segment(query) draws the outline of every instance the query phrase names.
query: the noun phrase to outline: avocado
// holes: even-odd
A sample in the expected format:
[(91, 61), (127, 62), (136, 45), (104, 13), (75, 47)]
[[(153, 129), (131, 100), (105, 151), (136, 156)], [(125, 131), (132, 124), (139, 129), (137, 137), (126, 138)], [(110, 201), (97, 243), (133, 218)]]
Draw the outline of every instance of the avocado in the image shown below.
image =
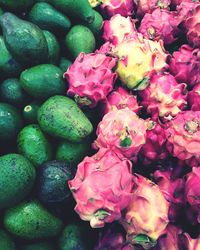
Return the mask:
[(22, 155), (16, 154), (6, 154), (8, 155), (1, 156), (0, 159), (0, 209), (10, 207), (24, 199), (30, 192), (33, 186), (35, 180), (36, 174), (35, 170), (31, 163), (24, 157)]
[(39, 99), (44, 100), (50, 97), (59, 94), (63, 94), (64, 96), (66, 89), (66, 84), (63, 78), (63, 74), (61, 70), (56, 66), (51, 64), (41, 64), (43, 65), (38, 65), (28, 69), (22, 72), (20, 76), (20, 82), (22, 87), (25, 91), (36, 99)]
[(4, 225), (7, 230), (12, 234), (17, 237), (29, 240), (43, 239), (44, 238), (57, 236), (62, 229), (62, 222), (58, 218), (53, 215), (37, 201), (33, 201), (20, 203), (20, 204), (5, 211), (4, 219)]
[(1, 77), (5, 78), (16, 77), (20, 74), (23, 69), (22, 65), (13, 58), (13, 57), (7, 49), (4, 41), (2, 36), (0, 36), (0, 67)]
[(40, 103), (36, 101), (33, 102), (24, 107), (23, 112), (23, 117), (26, 122), (26, 123), (31, 124), (37, 123), (37, 113), (39, 109), (40, 105)]
[(79, 54), (79, 53), (83, 52), (87, 54), (93, 52), (95, 48), (96, 44), (95, 38), (91, 30), (85, 26), (81, 25), (74, 25), (67, 34), (65, 40), (66, 46), (73, 59), (75, 59)]
[(43, 241), (45, 242), (30, 243), (26, 245), (23, 246), (21, 250), (54, 250), (54, 249), (51, 243), (47, 242)]
[(95, 17), (93, 22), (89, 24), (86, 23), (85, 25), (95, 34), (93, 35), (100, 35), (100, 32), (102, 28), (103, 24), (103, 18), (99, 12), (94, 10), (94, 15)]
[(73, 142), (79, 142), (83, 140), (92, 132), (93, 128), (90, 122), (81, 110), (74, 101), (67, 97), (63, 96), (53, 96), (43, 103), (40, 108), (38, 112), (38, 121), (40, 126), (43, 131), (53, 136), (60, 138), (66, 139)]
[(71, 22), (68, 17), (63, 14), (54, 8), (54, 7), (47, 3), (43, 2), (39, 3), (36, 3), (31, 10), (29, 14), (29, 21), (37, 25), (42, 29), (57, 33), (61, 32), (66, 33), (69, 29), (71, 25)]
[(93, 10), (88, 1), (89, 0), (50, 0), (51, 4), (57, 9), (58, 9), (64, 13), (75, 18), (76, 19), (80, 19), (88, 23), (92, 23), (94, 19), (94, 14)]
[(4, 102), (6, 102), (12, 104), (16, 106), (20, 106), (24, 104), (28, 99), (28, 97), (24, 90), (21, 88), (19, 80), (15, 78), (4, 80), (0, 86), (0, 100)]
[(48, 48), (48, 57), (47, 62), (50, 64), (57, 64), (59, 59), (60, 51), (60, 46), (57, 40), (57, 39), (54, 34), (48, 31), (43, 31), (45, 37), (47, 42)]
[(16, 0), (18, 1), (14, 0), (0, 0), (0, 6), (5, 7), (14, 11), (17, 11), (26, 10), (34, 4), (34, 0)]
[(0, 140), (8, 140), (14, 138), (18, 133), (22, 127), (23, 125), (21, 114), (19, 112), (15, 107), (9, 104), (0, 102)]
[(48, 55), (48, 51), (47, 42), (44, 35), (42, 31), (39, 27), (34, 24), (27, 21), (21, 19), (11, 13), (8, 12), (3, 14), (0, 18), (0, 23), (3, 31), (3, 35), (6, 46), (9, 51), (13, 56), (16, 60), (24, 64), (33, 65), (46, 62)]
[(8, 233), (1, 229), (0, 230), (0, 249), (3, 250), (16, 250), (15, 244), (14, 242), (8, 234)]
[(70, 190), (68, 186), (68, 181), (74, 177), (72, 171), (70, 167), (66, 162), (62, 161), (48, 161), (42, 165), (38, 168), (37, 181), (37, 191), (40, 202), (41, 201), (48, 204), (54, 204), (63, 202), (68, 200), (71, 194)]
[(22, 129), (18, 135), (17, 141), (18, 151), (19, 153), (23, 155), (36, 167), (42, 164), (47, 161), (51, 160), (52, 156), (52, 151), (51, 146), (44, 134), (40, 129), (38, 125), (34, 124), (30, 125), (28, 125)]
[(59, 68), (62, 70), (63, 74), (65, 73), (72, 63), (69, 59), (62, 57), (61, 58), (59, 64)]

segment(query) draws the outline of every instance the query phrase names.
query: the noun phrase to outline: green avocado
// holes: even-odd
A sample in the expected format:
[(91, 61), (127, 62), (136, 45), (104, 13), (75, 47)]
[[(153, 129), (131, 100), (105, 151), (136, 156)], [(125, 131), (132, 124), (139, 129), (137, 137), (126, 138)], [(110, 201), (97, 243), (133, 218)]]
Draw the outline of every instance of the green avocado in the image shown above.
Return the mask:
[(14, 11), (18, 11), (25, 10), (32, 6), (34, 4), (34, 0), (16, 0), (18, 1), (14, 0), (0, 0), (0, 6), (5, 7)]
[(7, 230), (13, 235), (23, 239), (32, 240), (41, 239), (49, 237), (53, 237), (58, 235), (62, 229), (63, 225), (59, 219), (53, 215), (37, 201), (31, 201), (29, 202), (25, 202), (21, 203), (16, 206), (9, 209), (5, 212), (4, 219), (4, 225)]
[(86, 23), (85, 25), (96, 35), (99, 35), (103, 25), (103, 18), (99, 12), (94, 10), (94, 15), (95, 17), (93, 22), (89, 24)]
[(24, 107), (23, 112), (23, 117), (26, 122), (26, 123), (31, 124), (37, 123), (37, 113), (39, 109), (40, 105), (40, 103), (36, 101), (33, 102)]
[(8, 155), (1, 156), (0, 159), (0, 209), (10, 207), (24, 199), (30, 192), (33, 186), (35, 180), (36, 174), (35, 170), (31, 163), (24, 157), (22, 155), (16, 154), (6, 154)]
[(3, 250), (16, 250), (15, 244), (13, 240), (11, 238), (4, 230), (0, 229), (0, 249)]
[(63, 74), (65, 73), (72, 63), (71, 61), (66, 58), (62, 57), (61, 58), (59, 64), (59, 68), (62, 70)]
[(49, 98), (46, 102), (43, 103), (38, 112), (38, 121), (40, 126), (43, 131), (53, 136), (60, 138), (66, 139), (72, 142), (78, 142), (82, 141), (92, 132), (93, 128), (90, 122), (81, 110), (74, 101), (67, 97), (63, 96), (54, 96)]

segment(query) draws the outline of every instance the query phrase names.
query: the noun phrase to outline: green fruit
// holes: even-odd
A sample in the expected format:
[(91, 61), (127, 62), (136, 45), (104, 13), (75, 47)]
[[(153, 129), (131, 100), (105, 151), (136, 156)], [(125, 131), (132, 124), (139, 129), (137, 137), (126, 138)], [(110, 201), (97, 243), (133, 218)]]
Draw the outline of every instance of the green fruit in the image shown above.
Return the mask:
[(31, 124), (32, 122), (32, 124), (37, 123), (37, 115), (40, 105), (41, 104), (37, 102), (33, 102), (28, 105), (24, 107), (23, 112), (23, 117), (27, 123)]
[(22, 250), (54, 250), (54, 249), (51, 243), (45, 242), (41, 242), (37, 243), (30, 243), (22, 247)]
[(48, 49), (46, 40), (44, 35), (41, 29), (37, 26), (27, 21), (21, 19), (9, 12), (3, 14), (0, 18), (0, 23), (2, 27), (4, 40), (7, 48), (16, 60), (23, 63), (32, 65), (41, 63), (46, 62), (48, 55)]
[(95, 38), (91, 30), (85, 26), (81, 25), (76, 25), (72, 27), (66, 36), (65, 41), (66, 42), (66, 46), (71, 55), (74, 59), (78, 56), (80, 52), (83, 52), (87, 54), (92, 52), (94, 51), (96, 42), (95, 43)]
[(0, 249), (3, 250), (15, 250), (16, 248), (14, 243), (11, 238), (6, 232), (1, 229), (0, 230)]
[(86, 22), (89, 23), (93, 22), (94, 18), (94, 14), (93, 10), (88, 1), (89, 0), (50, 0), (50, 1), (54, 7), (58, 9), (64, 13), (73, 17), (76, 19), (81, 19), (81, 20)]
[(28, 98), (26, 94), (22, 88), (21, 89), (20, 83), (18, 79), (12, 78), (13, 79), (8, 79), (3, 82), (0, 86), (0, 99), (1, 101), (9, 103), (15, 105), (20, 105), (24, 104), (27, 100)]
[(67, 225), (63, 232), (60, 238), (59, 243), (59, 249), (62, 250), (74, 250), (76, 249), (81, 250), (85, 250), (87, 249), (85, 245), (84, 246), (83, 238), (83, 234), (82, 229), (80, 226), (73, 224)]
[(33, 5), (34, 1), (35, 0), (16, 0), (18, 1), (14, 0), (0, 0), (0, 6), (2, 6), (10, 9), (14, 11), (23, 10), (25, 10)]
[(18, 133), (22, 127), (22, 118), (20, 114), (17, 109), (13, 106), (9, 104), (5, 103), (0, 103), (0, 140), (8, 140), (14, 138)]
[(22, 87), (25, 91), (36, 99), (46, 99), (57, 94), (62, 94), (64, 95), (66, 91), (66, 85), (64, 80), (62, 71), (56, 66), (51, 64), (41, 64), (43, 65), (38, 65), (28, 69), (22, 72), (20, 76), (20, 82)]
[(0, 16), (4, 14), (2, 13), (4, 13), (2, 9), (0, 7)]
[(93, 128), (90, 122), (81, 110), (74, 101), (67, 97), (63, 96), (55, 96), (50, 98), (45, 102), (43, 103), (38, 112), (38, 121), (41, 128), (44, 132), (48, 133), (53, 136), (66, 139), (73, 142), (79, 142), (83, 140), (92, 132)]
[(0, 67), (1, 77), (3, 76), (4, 78), (13, 77), (17, 77), (21, 72), (23, 70), (21, 65), (15, 60), (7, 49), (5, 45), (5, 43), (2, 36), (0, 36)]
[(71, 61), (63, 57), (61, 57), (59, 64), (60, 69), (62, 70), (63, 74), (65, 73), (72, 63)]
[(54, 7), (47, 3), (42, 2), (40, 3), (36, 3), (31, 10), (29, 14), (29, 20), (37, 25), (42, 29), (48, 30), (52, 32), (66, 32), (70, 28), (71, 24), (70, 20), (63, 14), (54, 8)]
[(68, 186), (68, 181), (73, 178), (73, 175), (71, 170), (67, 163), (63, 161), (50, 161), (45, 163), (38, 168), (38, 180), (37, 184), (38, 196), (39, 198), (42, 202), (51, 204), (56, 203), (62, 202), (68, 200), (71, 194), (70, 190)]
[(29, 125), (23, 128), (20, 132), (17, 139), (18, 152), (26, 157), (33, 165), (37, 167), (37, 166), (42, 164), (47, 161), (51, 160), (52, 156), (52, 151), (51, 146), (47, 139), (43, 133), (40, 129), (39, 126), (34, 124), (35, 125)]
[(60, 52), (60, 47), (58, 42), (56, 38), (51, 32), (47, 31), (43, 31), (45, 37), (47, 42), (48, 48), (48, 58), (47, 62), (50, 64), (57, 64), (59, 58)]
[(36, 176), (35, 170), (31, 163), (24, 157), (22, 155), (16, 154), (6, 154), (8, 155), (1, 156), (0, 159), (0, 209), (10, 207), (19, 202), (23, 200), (30, 192), (33, 186), (35, 180), (35, 176)]
[(94, 13), (95, 17), (93, 22), (89, 24), (86, 24), (87, 27), (96, 35), (100, 34), (100, 32), (102, 28), (103, 22), (103, 18), (100, 14), (100, 13), (94, 10)]
[(5, 228), (11, 233), (16, 236), (25, 239), (33, 240), (37, 239), (41, 239), (49, 237), (53, 237), (58, 235), (62, 229), (62, 222), (58, 218), (54, 216), (45, 209), (39, 202), (35, 201), (31, 201), (29, 202), (25, 202), (18, 205), (14, 207), (9, 209), (5, 212), (4, 221)]
[(62, 140), (58, 145), (58, 147), (56, 153), (56, 159), (59, 160), (67, 161), (70, 164), (74, 164), (76, 165), (81, 162), (84, 157), (86, 156), (89, 151), (90, 147), (90, 143), (88, 139), (85, 143), (74, 143), (64, 140)]

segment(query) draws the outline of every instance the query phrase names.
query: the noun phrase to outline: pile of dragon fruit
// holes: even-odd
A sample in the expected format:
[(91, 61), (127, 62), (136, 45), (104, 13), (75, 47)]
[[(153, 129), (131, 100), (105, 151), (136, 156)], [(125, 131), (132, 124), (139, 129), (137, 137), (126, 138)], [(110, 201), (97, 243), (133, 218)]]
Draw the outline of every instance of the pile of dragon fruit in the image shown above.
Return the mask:
[(74, 98), (81, 108), (98, 109), (99, 123), (96, 130), (96, 139), (92, 144), (95, 154), (91, 156), (87, 156), (78, 166), (75, 178), (68, 183), (76, 203), (75, 210), (82, 220), (89, 222), (92, 228), (103, 228), (99, 241), (95, 249), (114, 250), (143, 249), (166, 250), (200, 250), (200, 244), (200, 2), (189, 0), (124, 0), (106, 0), (102, 1), (90, 1), (93, 5), (98, 7), (105, 18), (102, 30), (102, 37), (105, 43), (93, 53), (87, 54), (81, 53), (64, 75), (69, 85), (67, 95)]

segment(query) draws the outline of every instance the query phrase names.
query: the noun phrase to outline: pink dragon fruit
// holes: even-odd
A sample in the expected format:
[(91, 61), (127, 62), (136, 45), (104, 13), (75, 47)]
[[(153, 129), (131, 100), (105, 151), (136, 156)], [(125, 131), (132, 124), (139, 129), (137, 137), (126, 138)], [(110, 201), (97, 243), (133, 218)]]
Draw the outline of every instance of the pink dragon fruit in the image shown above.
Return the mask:
[(139, 153), (139, 155), (141, 158), (144, 165), (150, 165), (152, 162), (161, 160), (165, 160), (168, 156), (168, 152), (166, 148), (166, 137), (164, 129), (165, 128), (158, 123), (151, 121), (149, 123), (148, 121), (146, 136), (146, 142), (142, 147)]
[(103, 227), (106, 222), (112, 223), (115, 220), (119, 220), (121, 216), (121, 212), (130, 202), (132, 195), (131, 193), (133, 184), (132, 169), (132, 163), (126, 159), (121, 159), (112, 151), (105, 149), (100, 149), (99, 152), (91, 157), (85, 157), (83, 161), (79, 164), (75, 178), (68, 183), (73, 195), (77, 203), (75, 210), (83, 220), (90, 221), (90, 225), (94, 228)]
[(188, 45), (184, 44), (179, 49), (179, 50), (174, 52), (169, 65), (169, 69), (172, 75), (174, 75), (177, 81), (180, 82), (184, 82), (192, 86), (200, 82), (200, 50), (198, 49), (194, 49)]
[(184, 187), (184, 182), (182, 178), (173, 179), (173, 175), (172, 170), (168, 170), (164, 171), (156, 170), (153, 175), (156, 183), (157, 183), (165, 198), (170, 204), (169, 212), (168, 216), (170, 220), (171, 221), (175, 221), (183, 207), (184, 199), (183, 195)]
[(137, 114), (139, 113), (141, 107), (139, 107), (136, 97), (123, 88), (121, 87), (120, 87), (114, 91), (110, 94), (108, 96), (103, 107), (103, 113), (104, 115), (113, 110), (118, 109), (118, 110), (121, 109), (128, 108)]
[(171, 0), (158, 0), (160, 1), (156, 0), (137, 0), (137, 14), (139, 17), (143, 17), (146, 13), (152, 13), (153, 10), (157, 8), (166, 9), (169, 7)]
[(188, 103), (191, 109), (191, 110), (196, 111), (200, 111), (200, 81), (199, 84), (196, 85), (188, 94)]
[(184, 111), (180, 113), (176, 116), (176, 117), (168, 123), (168, 128), (164, 131), (166, 131), (167, 140), (167, 147), (170, 153), (174, 156), (181, 160), (182, 160), (186, 161), (188, 165), (192, 167), (200, 165), (200, 111)]
[(164, 9), (156, 8), (158, 9), (153, 10), (152, 13), (146, 13), (142, 20), (139, 28), (139, 32), (144, 35), (145, 38), (158, 41), (161, 39), (164, 41), (164, 44), (170, 44), (172, 43), (178, 38), (179, 30), (177, 26), (179, 21), (174, 13)]
[(199, 250), (200, 248), (200, 235), (195, 239), (191, 238), (189, 234), (185, 233), (183, 234), (182, 234), (180, 238), (180, 242), (179, 249), (192, 250)]
[(94, 143), (94, 147), (99, 148), (108, 148), (114, 151), (120, 155), (129, 159), (134, 159), (142, 146), (145, 142), (146, 138), (146, 122), (138, 117), (137, 114), (132, 111), (128, 108), (123, 109), (111, 111), (104, 116), (102, 121), (99, 124), (97, 130), (97, 138)]
[(91, 107), (95, 107), (98, 102), (104, 100), (108, 94), (112, 91), (114, 82), (115, 82), (117, 75), (111, 71), (116, 64), (116, 59), (101, 53), (94, 53), (88, 54), (80, 53), (73, 64), (72, 64), (64, 75), (69, 83), (69, 88), (67, 93), (69, 96), (73, 96), (79, 105), (86, 105)]
[(193, 168), (191, 172), (187, 175), (186, 185), (185, 192), (186, 199), (188, 203), (189, 203), (193, 210), (197, 212), (198, 216), (198, 221), (200, 224), (200, 168)]
[[(199, 0), (183, 0), (183, 1), (181, 0), (179, 6), (178, 4), (176, 8), (177, 12), (177, 16), (179, 20), (179, 22), (183, 28), (182, 30), (185, 34), (185, 21), (186, 21), (188, 17), (190, 12), (193, 12), (196, 7), (199, 3)], [(178, 1), (180, 0), (175, 0)]]
[(119, 14), (125, 17), (130, 16), (132, 16), (134, 10), (136, 6), (134, 0), (104, 0), (102, 5), (101, 6), (101, 7), (109, 17), (111, 17), (117, 14)]
[(146, 247), (149, 247), (155, 245), (157, 239), (163, 234), (168, 223), (168, 210), (169, 204), (165, 199), (162, 193), (157, 185), (144, 177), (140, 175), (133, 176), (135, 184), (132, 195), (132, 199), (128, 206), (124, 212), (124, 217), (122, 217), (121, 222), (127, 233), (127, 239), (130, 243), (135, 244), (140, 244)]
[(142, 100), (140, 104), (146, 108), (148, 114), (151, 114), (152, 119), (156, 121), (159, 116), (163, 120), (168, 120), (177, 115), (181, 110), (185, 109), (187, 104), (186, 99), (187, 98), (186, 91), (186, 84), (178, 84), (173, 76), (168, 73), (160, 73), (152, 76), (149, 81), (149, 86), (144, 90), (140, 92), (140, 96)]
[(125, 39), (128, 37), (137, 37), (137, 31), (135, 27), (134, 21), (129, 17), (126, 18), (120, 15), (120, 14), (116, 14), (118, 15), (115, 15), (109, 20), (104, 21), (103, 28), (103, 39), (110, 42), (114, 45), (118, 45), (120, 43)]

